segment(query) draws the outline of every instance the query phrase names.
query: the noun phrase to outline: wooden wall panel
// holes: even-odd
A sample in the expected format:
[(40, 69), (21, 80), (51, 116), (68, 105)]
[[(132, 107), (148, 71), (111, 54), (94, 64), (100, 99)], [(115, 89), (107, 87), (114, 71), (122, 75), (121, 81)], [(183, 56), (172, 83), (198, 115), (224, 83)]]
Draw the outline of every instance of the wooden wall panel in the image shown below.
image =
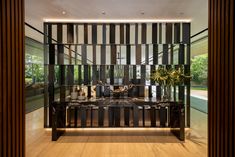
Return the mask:
[(0, 5), (0, 45), (0, 156), (3, 157), (13, 156), (16, 157), (25, 157), (25, 125), (24, 84), (24, 0), (1, 0)]
[(234, 62), (235, 58), (234, 49), (235, 42), (234, 37), (234, 0), (209, 0), (209, 47), (208, 58), (209, 62), (208, 87), (208, 129), (209, 129), (208, 134), (208, 149), (209, 157), (233, 157), (235, 156), (234, 152), (235, 148), (234, 124), (235, 118), (234, 114), (235, 110), (234, 103), (235, 96), (234, 91), (235, 86), (234, 84), (235, 66)]

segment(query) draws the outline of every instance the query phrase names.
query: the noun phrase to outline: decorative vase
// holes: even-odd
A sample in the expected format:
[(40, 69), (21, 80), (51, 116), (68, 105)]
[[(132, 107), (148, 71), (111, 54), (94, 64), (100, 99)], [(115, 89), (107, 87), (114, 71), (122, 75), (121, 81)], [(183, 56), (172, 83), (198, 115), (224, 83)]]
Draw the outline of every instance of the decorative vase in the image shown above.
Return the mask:
[(171, 99), (171, 86), (163, 85), (161, 87), (161, 97), (162, 95), (161, 100), (166, 101), (170, 101)]

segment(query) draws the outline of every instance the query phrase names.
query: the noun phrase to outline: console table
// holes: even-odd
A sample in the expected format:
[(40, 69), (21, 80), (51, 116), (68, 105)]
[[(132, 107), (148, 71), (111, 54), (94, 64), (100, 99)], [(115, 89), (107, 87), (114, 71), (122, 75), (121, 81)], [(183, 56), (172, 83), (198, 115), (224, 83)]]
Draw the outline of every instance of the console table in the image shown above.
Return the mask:
[[(97, 127), (101, 128), (101, 127), (145, 127), (145, 111), (147, 107), (150, 112), (151, 127), (170, 128), (171, 131), (179, 140), (184, 141), (185, 137), (185, 109), (184, 104), (178, 102), (170, 101), (159, 101), (153, 98), (116, 98), (112, 98), (100, 98), (96, 99), (92, 98), (83, 100), (74, 100), (66, 99), (64, 102), (56, 101), (52, 103), (52, 110), (53, 108), (52, 117), (52, 141), (56, 141), (64, 132), (66, 128), (76, 128), (80, 127), (82, 128)], [(75, 109), (74, 116), (74, 126), (71, 126), (71, 118), (70, 120), (71, 112), (68, 116), (68, 125), (66, 125), (66, 115), (71, 109)], [(94, 108), (98, 111), (98, 117), (96, 117), (98, 121), (98, 126), (93, 126), (93, 122), (94, 118), (92, 113)], [(104, 126), (104, 111), (107, 110), (108, 114), (108, 126)], [(160, 126), (156, 126), (156, 110), (158, 110), (160, 115)], [(87, 116), (86, 111), (90, 109), (90, 125), (87, 125)], [(79, 127), (77, 124), (78, 117), (77, 112), (79, 109), (80, 115), (81, 124)], [(132, 112), (133, 126), (130, 125), (130, 109)], [(142, 125), (139, 124), (140, 120), (140, 111), (142, 111)], [(120, 124), (121, 118), (124, 118), (124, 125), (122, 126)], [(122, 117), (121, 117), (120, 110), (124, 110), (124, 117)], [(166, 118), (167, 120), (167, 126), (166, 123)]]

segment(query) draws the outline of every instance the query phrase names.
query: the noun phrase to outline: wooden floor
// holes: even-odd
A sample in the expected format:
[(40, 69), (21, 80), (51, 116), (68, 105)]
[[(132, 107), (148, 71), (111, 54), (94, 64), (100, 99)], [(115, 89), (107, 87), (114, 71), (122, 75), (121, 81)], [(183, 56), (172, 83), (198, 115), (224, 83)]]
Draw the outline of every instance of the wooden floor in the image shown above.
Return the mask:
[(186, 141), (184, 142), (179, 141), (176, 137), (172, 135), (168, 129), (103, 129), (77, 129), (75, 130), (71, 129), (66, 132), (65, 136), (61, 136), (58, 141), (54, 142), (51, 141), (51, 133), (50, 129), (43, 129), (43, 110), (40, 109), (26, 115), (26, 157), (120, 157), (191, 157), (207, 157), (207, 115), (192, 109), (191, 115), (192, 121), (192, 125), (191, 129), (187, 129)]

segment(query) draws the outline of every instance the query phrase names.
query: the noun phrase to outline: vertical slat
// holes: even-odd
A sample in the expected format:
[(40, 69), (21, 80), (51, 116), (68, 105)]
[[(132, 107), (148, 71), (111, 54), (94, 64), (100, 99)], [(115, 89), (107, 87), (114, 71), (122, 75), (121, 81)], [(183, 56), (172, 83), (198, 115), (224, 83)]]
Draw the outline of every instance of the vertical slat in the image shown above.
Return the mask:
[(141, 42), (142, 44), (146, 44), (146, 33), (147, 35), (146, 31), (147, 27), (146, 23), (142, 23), (141, 28)]
[[(7, 126), (7, 109), (6, 109), (8, 104), (6, 103), (8, 103), (6, 99), (7, 95), (7, 85), (6, 87), (7, 80), (6, 75), (3, 75), (3, 82), (1, 88), (3, 91), (3, 98), (1, 104), (2, 102), (3, 108), (3, 128), (1, 128), (3, 131), (3, 143), (1, 147), (3, 147), (3, 156), (6, 157), (7, 155), (7, 139), (8, 141), (7, 134), (8, 133)], [(3, 74), (6, 74), (7, 70), (7, 65), (6, 67), (7, 62), (6, 61), (7, 49), (7, 34), (8, 36), (6, 29), (7, 25), (6, 21), (7, 22), (6, 4), (6, 0), (5, 1), (3, 0), (2, 3), (1, 9), (3, 14), (2, 15), (1, 20), (2, 18), (2, 26), (3, 26), (1, 35), (3, 39), (3, 41), (6, 41), (4, 44), (3, 42), (2, 60), (2, 70)]]
[[(7, 142), (8, 154), (6, 155), (11, 156), (11, 141), (12, 137), (11, 132), (12, 131), (11, 124), (11, 117), (12, 119), (11, 110), (12, 106), (11, 97), (11, 82), (12, 84), (11, 77), (11, 57), (12, 53), (15, 53), (12, 51), (11, 42), (11, 29), (10, 31), (11, 25), (11, 21), (9, 18), (7, 21), (7, 26), (8, 26), (6, 30), (8, 35), (7, 36), (7, 51), (11, 53), (7, 53), (6, 57), (7, 59), (7, 70), (6, 77), (8, 81), (7, 82), (7, 98), (6, 98), (8, 103), (7, 110), (7, 120), (8, 140)], [(10, 9), (7, 9), (7, 15), (10, 16), (11, 16), (11, 9), (12, 9), (10, 5), (10, 1), (8, 1), (7, 0), (6, 7)]]
[(166, 23), (166, 42), (167, 44), (171, 44), (172, 42), (172, 23)]
[(102, 24), (102, 39), (103, 39), (102, 43), (105, 44), (106, 44), (106, 24)]
[(138, 32), (138, 23), (136, 23), (135, 26), (135, 44), (138, 44), (138, 35), (139, 37)]
[(97, 65), (92, 65), (92, 73), (93, 71), (92, 77), (93, 85), (96, 85), (97, 83)]
[(180, 23), (175, 23), (174, 26), (174, 43), (176, 44), (180, 43)]
[(183, 35), (183, 43), (188, 44), (190, 44), (190, 23), (183, 23), (183, 27), (182, 25), (183, 29), (183, 33), (182, 31)]
[(81, 85), (82, 83), (82, 73), (81, 75), (82, 70), (82, 66), (80, 65), (78, 65), (78, 85)]
[[(233, 126), (234, 122), (234, 119), (229, 118), (231, 117), (235, 114), (234, 111), (235, 106), (231, 104), (233, 104), (235, 103), (233, 98), (235, 97), (234, 89), (235, 87), (234, 78), (235, 80), (234, 75), (230, 75), (235, 73), (235, 65), (234, 63), (235, 57), (234, 53), (229, 57), (229, 67), (231, 67), (229, 70), (229, 85), (230, 83), (229, 90), (229, 115), (228, 113), (229, 121), (229, 126)], [(229, 3), (229, 16), (227, 17), (231, 17), (229, 19), (229, 31), (232, 32), (229, 36), (229, 50), (233, 52), (234, 52), (234, 45), (235, 45), (234, 41), (235, 32), (234, 34), (234, 20), (233, 22), (234, 16), (234, 1), (229, 1), (230, 5)], [(228, 140), (229, 149), (228, 153), (233, 155), (231, 156), (234, 156), (235, 155), (234, 152), (234, 143), (235, 139), (234, 132), (234, 127), (229, 127), (229, 131), (228, 135), (229, 139)], [(232, 140), (229, 140), (231, 138), (232, 136)]]
[(100, 56), (101, 60), (101, 64), (104, 65), (105, 65), (106, 61), (106, 46), (105, 45), (101, 45), (101, 58)]
[(19, 157), (25, 155), (25, 141), (24, 137), (25, 133), (24, 126), (24, 108), (25, 110), (24, 103), (24, 1), (8, 0), (10, 1), (2, 0), (0, 3), (0, 19), (1, 23), (0, 30), (1, 31), (0, 36), (0, 70), (0, 96), (0, 156), (6, 157), (9, 156)]
[[(225, 41), (225, 58), (224, 62), (225, 66), (224, 68), (225, 70), (224, 81), (229, 80), (229, 69), (230, 71), (229, 64), (229, 53), (228, 55), (229, 49), (229, 37), (230, 39), (229, 32), (229, 11), (226, 11), (225, 14), (225, 30), (227, 30), (225, 34), (227, 37)], [(228, 140), (229, 136), (228, 138), (229, 132), (228, 128), (229, 122), (229, 116), (228, 118), (229, 113), (229, 109), (230, 105), (229, 106), (225, 108), (224, 113), (224, 127), (225, 125), (224, 132), (224, 156), (228, 156), (229, 149)], [(227, 82), (225, 85), (225, 89), (228, 89), (224, 91), (225, 99), (225, 104), (229, 104), (229, 97), (225, 97), (228, 96), (229, 96), (229, 86)], [(225, 9), (225, 10), (229, 10), (229, 2), (230, 1), (226, 0)]]
[(57, 25), (57, 41), (58, 43), (62, 43), (63, 36), (62, 25), (61, 23)]
[[(224, 132), (225, 126), (224, 121), (225, 107), (219, 105), (220, 115), (220, 130), (217, 135), (219, 135), (219, 143), (217, 143), (217, 148), (219, 151), (219, 156), (225, 156), (224, 149), (225, 144), (224, 137)], [(226, 99), (224, 93), (225, 95), (225, 86), (226, 84), (224, 78), (225, 80), (225, 64), (224, 59), (225, 61), (225, 56), (227, 52), (225, 51), (223, 55), (220, 56), (220, 64), (218, 65), (221, 65), (219, 72), (220, 82), (220, 87), (221, 91), (220, 92), (221, 98), (220, 100), (221, 104), (227, 105), (226, 103)], [(219, 5), (221, 6), (221, 12), (220, 17), (221, 15), (221, 21), (220, 25), (221, 29), (221, 37), (220, 39), (219, 37), (220, 43), (221, 41), (221, 50), (219, 51), (225, 50), (225, 42), (228, 42), (227, 38), (224, 37), (226, 37), (225, 22), (225, 0), (223, 3), (220, 1)], [(222, 37), (224, 40), (220, 40)]]
[(128, 65), (124, 65), (124, 84), (127, 85), (129, 84), (129, 66)]
[(162, 23), (159, 23), (159, 44), (162, 44)]
[(47, 123), (48, 117), (48, 98), (49, 100), (48, 93), (48, 82), (47, 84), (48, 79), (48, 45), (45, 44), (48, 43), (48, 36), (47, 38), (48, 30), (48, 24), (46, 23), (44, 23), (44, 44), (45, 42), (44, 47), (44, 65), (45, 63), (44, 70), (44, 80), (47, 80), (47, 81), (44, 82), (44, 87), (46, 90), (44, 92), (44, 127), (48, 127), (48, 121)]
[(127, 65), (131, 64), (131, 45), (127, 45), (126, 48), (126, 64), (129, 64)]
[(74, 43), (74, 25), (70, 23), (71, 24), (67, 24), (67, 42), (70, 43)]
[[(3, 75), (2, 74), (2, 67), (3, 69), (2, 65), (3, 61), (2, 60), (2, 53), (0, 53), (0, 85), (1, 87), (3, 86), (2, 81), (3, 83), (2, 79)], [(3, 128), (3, 105), (0, 105), (0, 128)], [(4, 144), (3, 143), (3, 129), (0, 129), (0, 143)], [(0, 36), (0, 52), (3, 52), (2, 36)], [(0, 103), (4, 103), (1, 101), (3, 100), (2, 93), (3, 95), (2, 89), (3, 88), (0, 88)], [(4, 147), (0, 146), (0, 156), (3, 156), (3, 148)], [(2, 9), (0, 12), (0, 18), (2, 18)], [(2, 33), (2, 25), (0, 25), (0, 30)], [(1, 7), (2, 5), (2, 0), (0, 3)], [(2, 22), (1, 19), (0, 21)]]
[(88, 71), (89, 73), (88, 66), (89, 65), (84, 65), (84, 85), (88, 85), (89, 80), (87, 79), (89, 79), (88, 74), (89, 76)]
[(143, 85), (145, 85), (146, 71), (146, 65), (141, 65), (141, 81), (140, 79), (141, 82), (140, 83), (141, 85), (139, 89), (140, 89), (139, 94), (140, 97), (145, 97), (145, 86)]
[(130, 24), (126, 24), (126, 44), (130, 44)]
[(110, 84), (113, 85), (114, 83), (114, 65), (110, 65)]
[(117, 57), (116, 50), (116, 45), (111, 45), (111, 64), (116, 64), (117, 59), (115, 58)]
[(115, 42), (115, 24), (110, 24), (110, 44), (114, 44)]
[(82, 64), (87, 64), (87, 45), (82, 45)]
[(146, 45), (145, 48), (145, 64), (148, 65), (149, 63), (149, 45)]
[(92, 44), (97, 44), (97, 24), (92, 24)]
[(163, 51), (162, 64), (163, 64), (167, 65), (168, 63), (168, 44), (163, 44)]
[(184, 44), (180, 44), (179, 52), (178, 55), (179, 55), (178, 58), (178, 63), (180, 64), (184, 64), (184, 60), (185, 52), (184, 54), (185, 45)]
[(49, 75), (48, 73), (49, 80), (48, 78), (49, 84), (49, 90), (48, 88), (49, 94), (49, 126), (51, 126), (52, 122), (52, 105), (51, 107), (53, 100), (54, 102), (54, 73), (55, 57), (55, 46), (54, 44), (50, 44), (49, 47), (49, 64), (50, 64), (48, 68), (49, 68)]
[(88, 44), (88, 24), (85, 23), (84, 26), (84, 44)]
[(60, 65), (59, 68), (60, 71), (59, 75), (60, 81), (59, 79), (60, 91), (60, 102), (64, 102), (65, 100), (66, 94), (65, 79), (65, 65)]
[(158, 28), (157, 25), (158, 27), (157, 23), (153, 23), (152, 26), (152, 43), (155, 44), (157, 43), (157, 34), (158, 36), (157, 32)]
[[(19, 146), (20, 142), (19, 134), (20, 130), (19, 123), (17, 123), (17, 119), (18, 120), (20, 116), (18, 111), (20, 110), (21, 106), (18, 105), (19, 99), (19, 95), (16, 94), (20, 92), (18, 88), (17, 88), (19, 84), (19, 79), (16, 79), (16, 91), (15, 89), (16, 95), (16, 105), (15, 103), (16, 107), (16, 154), (20, 154)], [(16, 40), (20, 40), (21, 36), (20, 35), (20, 31), (19, 27), (16, 27), (16, 33), (15, 31), (16, 38), (15, 36)], [(19, 6), (19, 1), (16, 1), (15, 5), (16, 13), (15, 11), (15, 16), (16, 18), (18, 14), (19, 14), (19, 9), (20, 8), (16, 7), (17, 6)], [(17, 69), (19, 65), (18, 64), (18, 59), (16, 59), (15, 63), (16, 69)], [(17, 18), (16, 19), (16, 23), (14, 24), (19, 25), (19, 19)], [(19, 43), (20, 42), (16, 42), (16, 47), (20, 48)], [(16, 70), (16, 76), (19, 76), (19, 72), (20, 71)], [(19, 56), (19, 53), (16, 53), (16, 58), (20, 57)]]
[[(221, 1), (219, 0), (215, 3), (217, 3), (218, 14), (216, 15), (218, 20), (215, 20), (215, 24), (217, 25), (217, 28), (215, 28), (216, 34), (217, 39), (215, 41), (217, 45), (218, 43), (218, 47), (216, 50), (216, 55), (214, 59), (214, 64), (216, 64), (215, 71), (216, 69), (215, 81), (216, 79), (216, 92), (215, 90), (217, 99), (215, 100), (215, 104), (216, 102), (221, 103), (222, 94), (220, 90), (221, 90), (221, 57), (222, 57), (219, 53), (220, 50), (221, 52), (222, 47), (220, 39), (221, 37), (221, 30), (222, 32), (221, 25), (221, 13), (222, 15), (221, 8)], [(220, 110), (221, 106), (222, 105), (216, 105), (216, 114), (217, 122), (219, 123), (214, 122), (215, 124), (216, 129), (215, 134), (215, 144), (214, 149), (216, 152), (216, 156), (220, 156), (220, 152), (221, 150), (218, 146), (220, 142), (220, 140), (221, 126), (217, 123), (221, 124), (221, 112), (217, 112)], [(219, 30), (220, 30), (220, 32), (216, 32)]]
[[(16, 53), (16, 44), (15, 46), (16, 40), (12, 40), (15, 38), (15, 26), (16, 28), (15, 19), (13, 18), (11, 18), (11, 36), (12, 44), (11, 42), (12, 51), (12, 55), (10, 59), (11, 59), (11, 67), (12, 65), (10, 72), (11, 70), (10, 78), (11, 76), (11, 85), (12, 83), (11, 90), (11, 96), (10, 96), (12, 101), (12, 105), (10, 111), (12, 114), (11, 120), (11, 124), (12, 134), (11, 133), (12, 139), (12, 146), (11, 153), (12, 151), (12, 156), (16, 156), (16, 147), (14, 145), (16, 141), (16, 131), (15, 133), (16, 125), (16, 115), (15, 117), (16, 111), (16, 103), (15, 99), (16, 93), (15, 89), (16, 85), (15, 80), (16, 82), (16, 77), (15, 73), (16, 69), (15, 63), (16, 57), (15, 51)], [(11, 7), (12, 13), (11, 11), (11, 16), (14, 16), (15, 14), (15, 1), (12, 1), (11, 3)]]
[(120, 24), (120, 44), (124, 44), (124, 24)]
[(158, 44), (153, 44), (153, 65), (159, 64), (158, 63)]
[(136, 46), (136, 64), (139, 65), (141, 64), (141, 45), (139, 44), (137, 45)]
[(91, 46), (93, 47), (93, 52), (92, 50), (93, 54), (93, 56), (92, 54), (93, 58), (93, 65), (96, 65), (96, 45)]

